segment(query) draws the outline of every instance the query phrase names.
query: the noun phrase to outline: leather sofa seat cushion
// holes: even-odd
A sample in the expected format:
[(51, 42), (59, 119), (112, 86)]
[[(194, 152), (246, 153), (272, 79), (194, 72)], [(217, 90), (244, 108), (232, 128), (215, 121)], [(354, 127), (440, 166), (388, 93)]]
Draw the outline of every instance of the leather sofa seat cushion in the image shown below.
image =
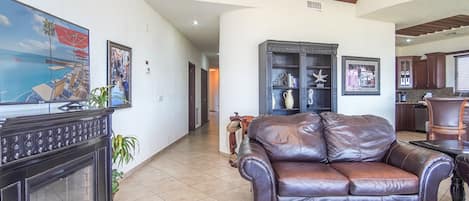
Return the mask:
[(344, 162), (340, 163), (334, 163), (330, 166), (335, 169), (348, 178), (350, 182), (350, 194), (355, 195), (374, 195), (378, 196), (395, 195), (401, 195), (418, 194), (419, 190), (419, 179), (417, 176), (387, 164), (378, 162)]
[(265, 116), (255, 119), (250, 125), (248, 132), (250, 139), (254, 139), (261, 143), (272, 161), (297, 161), (320, 162), (327, 162), (327, 155), (325, 141), (323, 137), (323, 128), (320, 116), (314, 113), (302, 113), (288, 116)]
[(281, 196), (313, 197), (320, 196), (339, 196), (348, 195), (349, 189), (348, 190), (349, 183), (348, 179), (340, 173), (328, 165), (320, 163), (294, 162), (277, 162), (272, 164), (278, 184), (278, 194)]
[(386, 119), (379, 117), (370, 115), (356, 116), (349, 116), (328, 112), (321, 113), (324, 125), (324, 136), (327, 143), (328, 158), (329, 162), (362, 161), (382, 161), (383, 158), (390, 146), (396, 140), (395, 132), (393, 128)]

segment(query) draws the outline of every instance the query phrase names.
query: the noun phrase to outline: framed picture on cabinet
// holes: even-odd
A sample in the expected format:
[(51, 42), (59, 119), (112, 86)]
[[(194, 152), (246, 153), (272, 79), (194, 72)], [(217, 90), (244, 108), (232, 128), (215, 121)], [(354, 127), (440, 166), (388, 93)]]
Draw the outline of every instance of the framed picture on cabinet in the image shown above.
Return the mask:
[(109, 41), (107, 43), (107, 49), (108, 55), (107, 59), (108, 63), (108, 71), (107, 78), (108, 86), (112, 86), (109, 91), (109, 96), (108, 105), (113, 108), (124, 108), (131, 107), (131, 80), (132, 58), (132, 49), (129, 47)]
[(342, 95), (380, 95), (380, 58), (355, 57), (347, 56), (342, 56)]

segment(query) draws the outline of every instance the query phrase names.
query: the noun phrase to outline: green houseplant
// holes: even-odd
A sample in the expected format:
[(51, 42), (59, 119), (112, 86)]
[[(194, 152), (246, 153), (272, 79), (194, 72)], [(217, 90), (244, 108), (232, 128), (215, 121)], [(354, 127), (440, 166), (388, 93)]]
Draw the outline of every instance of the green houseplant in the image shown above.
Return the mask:
[(89, 105), (95, 107), (99, 108), (103, 108), (107, 107), (107, 103), (109, 95), (109, 92), (112, 87), (112, 85), (108, 85), (110, 86), (105, 86), (92, 89), (90, 94), (89, 101)]
[[(138, 141), (136, 137), (130, 136), (123, 136), (119, 134), (115, 135), (115, 133), (112, 138), (112, 160), (113, 164), (115, 164), (120, 167), (123, 165), (127, 164), (134, 159), (135, 152), (138, 147)], [(119, 183), (123, 176), (123, 172), (113, 168), (112, 173), (112, 191), (113, 195), (119, 191)]]
[[(124, 136), (120, 134), (116, 135), (113, 131), (112, 142), (112, 162), (119, 167), (121, 167), (134, 159), (135, 152), (138, 147), (138, 138), (131, 136)], [(113, 87), (110, 85), (96, 88), (91, 91), (89, 101), (89, 105), (94, 107), (101, 108), (106, 108), (109, 95), (109, 90)], [(114, 196), (119, 190), (119, 182), (123, 177), (124, 173), (113, 167), (112, 172), (112, 195)]]

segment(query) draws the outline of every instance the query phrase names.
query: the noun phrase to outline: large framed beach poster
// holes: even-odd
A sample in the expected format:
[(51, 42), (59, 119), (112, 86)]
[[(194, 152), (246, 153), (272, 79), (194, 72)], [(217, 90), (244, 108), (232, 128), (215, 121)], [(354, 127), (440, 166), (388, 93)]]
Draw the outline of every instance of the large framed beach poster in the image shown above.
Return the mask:
[(52, 102), (83, 101), (88, 98), (89, 90), (89, 30), (85, 28), (19, 2), (12, 0), (0, 0), (0, 104), (48, 103)]
[(124, 108), (131, 107), (131, 82), (132, 50), (131, 48), (108, 40), (107, 46), (108, 56), (108, 75), (107, 73), (108, 86), (110, 86), (108, 105), (113, 108)]

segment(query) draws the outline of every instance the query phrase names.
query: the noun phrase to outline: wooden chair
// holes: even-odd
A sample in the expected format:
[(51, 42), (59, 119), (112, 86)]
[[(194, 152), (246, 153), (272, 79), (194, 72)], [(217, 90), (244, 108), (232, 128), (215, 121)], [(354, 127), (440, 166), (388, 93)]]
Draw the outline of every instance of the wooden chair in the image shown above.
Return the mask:
[(244, 140), (245, 135), (247, 135), (247, 133), (249, 125), (254, 118), (254, 116), (241, 116), (236, 112), (235, 111), (235, 116), (230, 116), (230, 122), (228, 126), (227, 125), (227, 130), (229, 133), (230, 155), (231, 153), (229, 162), (232, 167), (237, 167), (237, 155), (236, 150), (237, 146), (236, 133), (237, 130), (242, 129), (242, 139)]
[(427, 99), (427, 103), (429, 112), (429, 130), (427, 134), (427, 140), (467, 140), (466, 133), (466, 126), (463, 122), (464, 118), (464, 110), (466, 102), (465, 98), (454, 97), (456, 98), (431, 98)]

